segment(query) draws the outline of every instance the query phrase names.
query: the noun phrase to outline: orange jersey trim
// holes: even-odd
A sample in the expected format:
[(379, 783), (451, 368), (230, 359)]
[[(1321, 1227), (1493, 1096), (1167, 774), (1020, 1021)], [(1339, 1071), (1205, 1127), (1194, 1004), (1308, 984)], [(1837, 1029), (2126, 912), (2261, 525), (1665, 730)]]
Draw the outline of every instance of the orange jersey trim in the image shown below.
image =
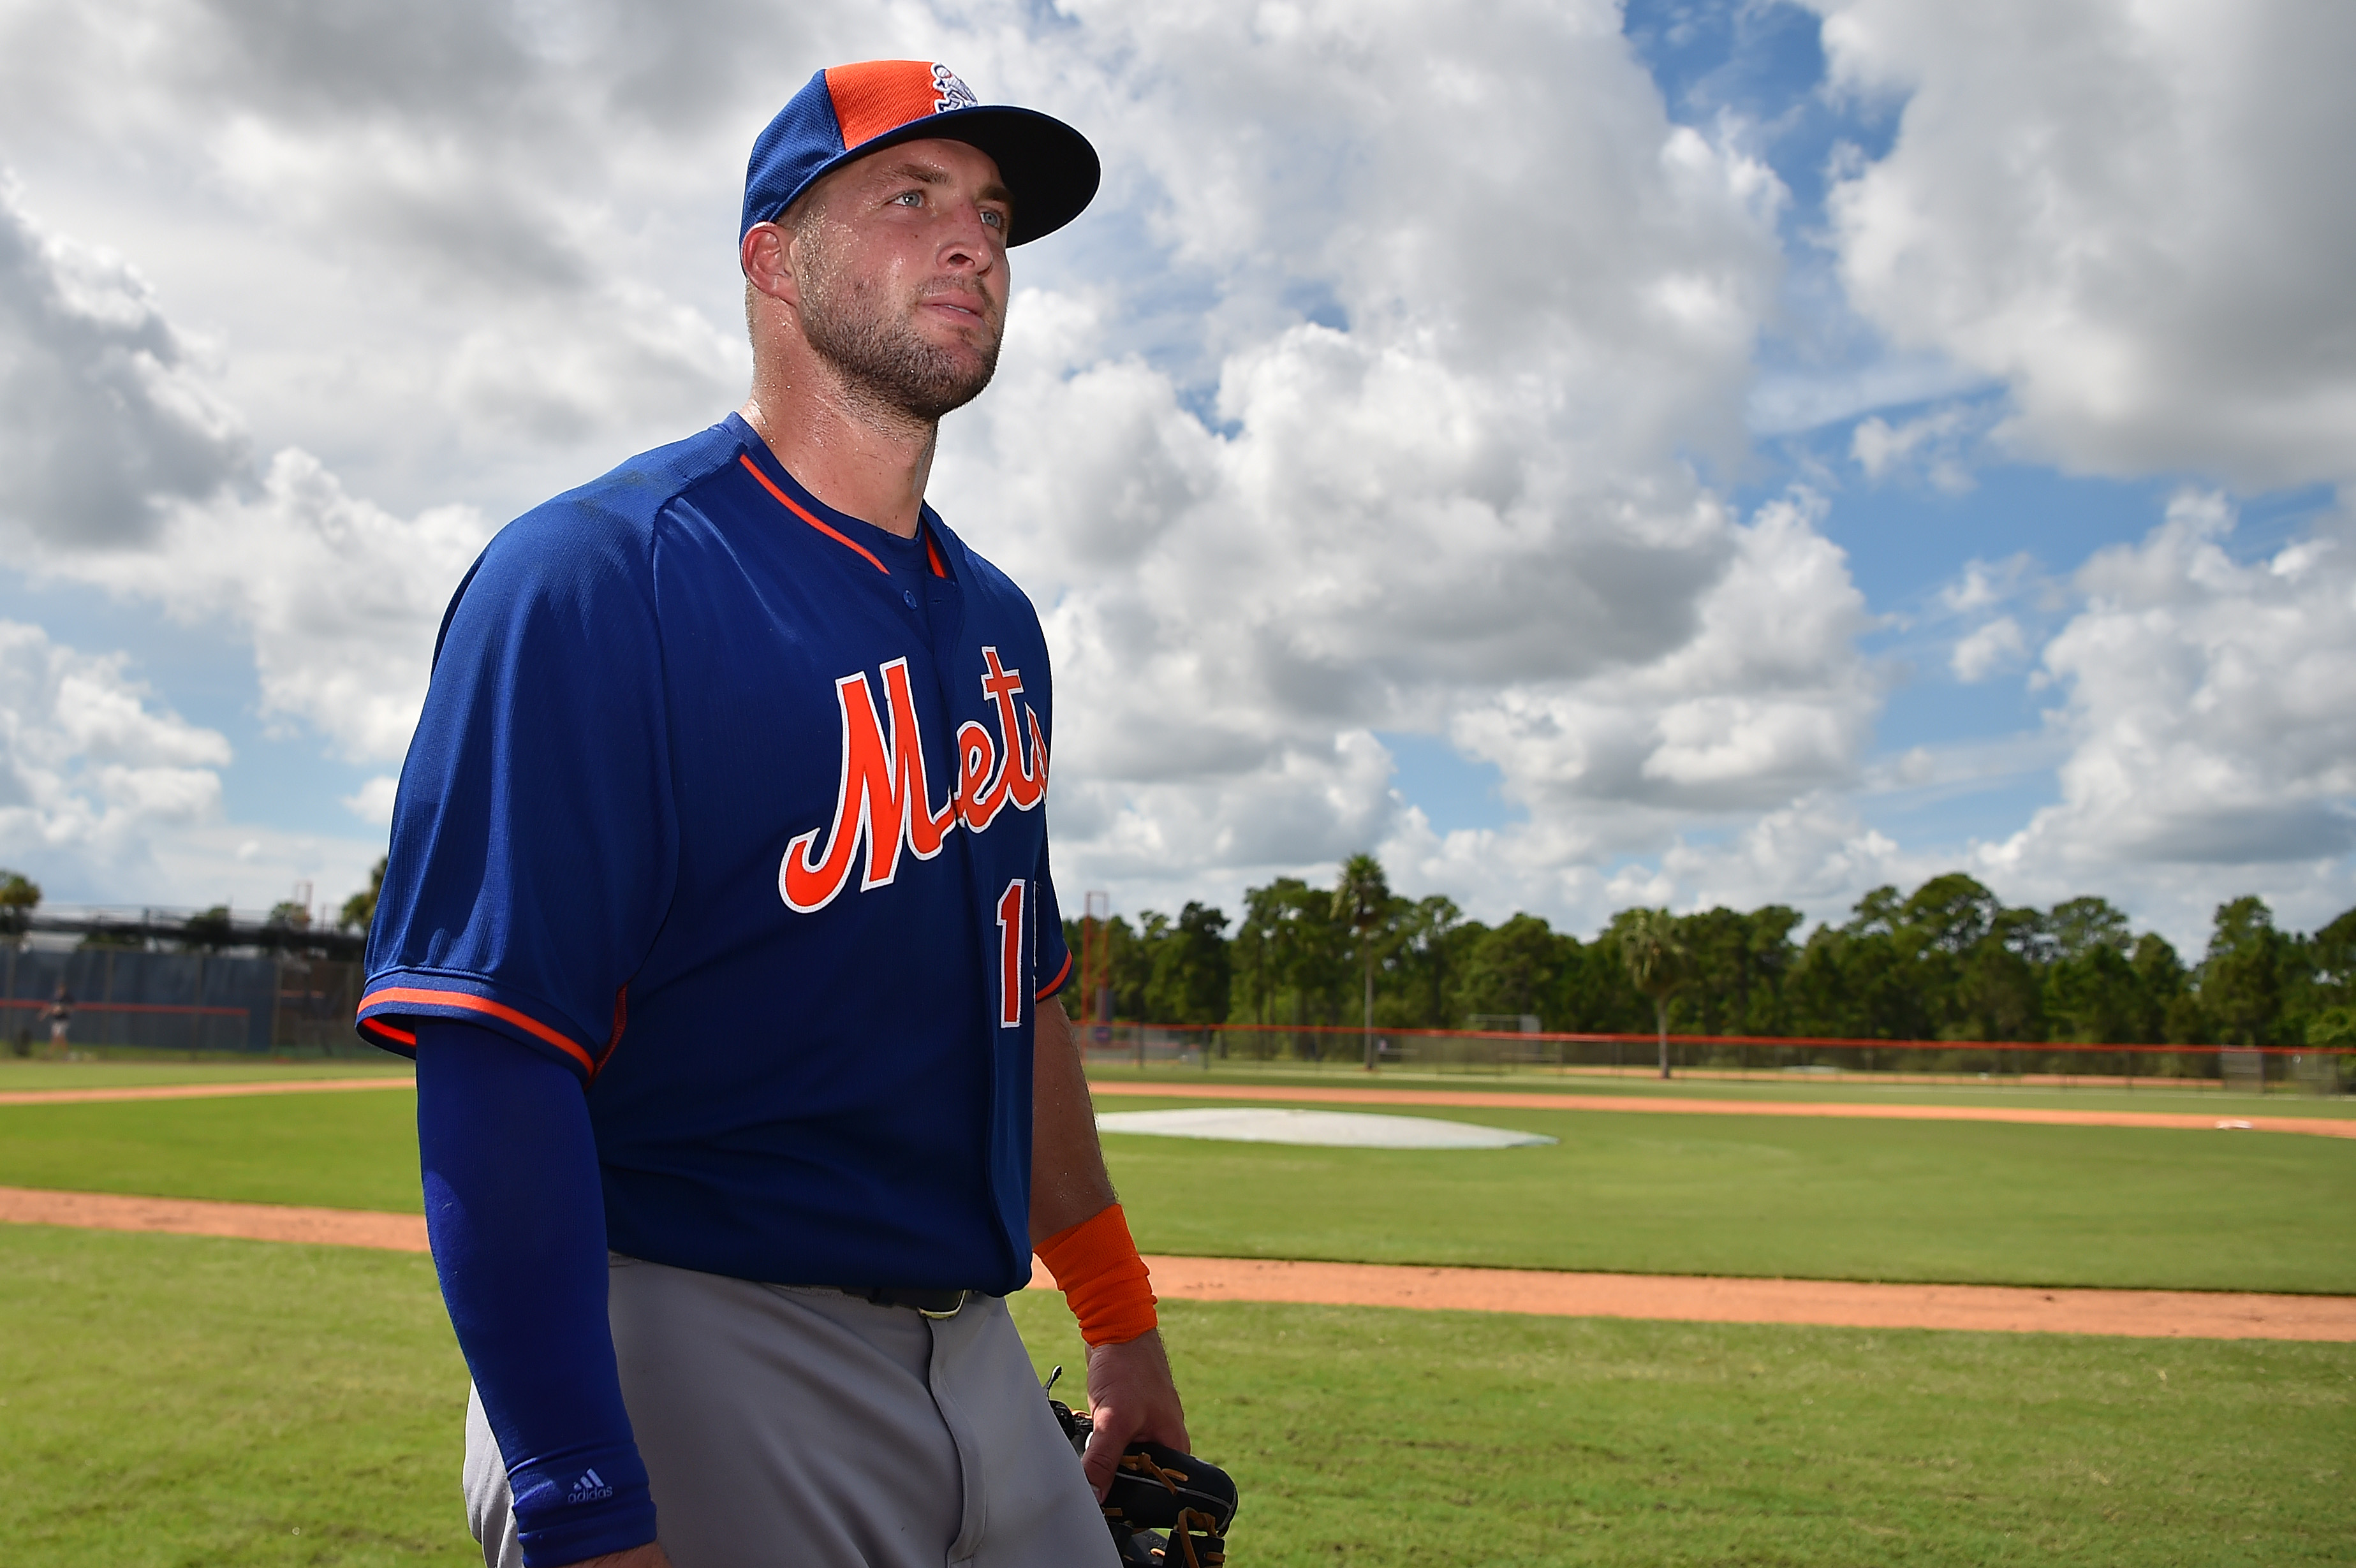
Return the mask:
[(929, 529), (925, 529), (925, 540), (928, 560), (934, 577), (946, 579), (949, 576), (945, 562)]
[(1071, 972), (1073, 962), (1072, 955), (1067, 951), (1064, 965), (1048, 983), (1035, 991), (1034, 1001), (1044, 1000), (1061, 987)]
[(616, 991), (613, 1028), (612, 1032), (598, 1060), (598, 1070), (609, 1060), (623, 1036), (627, 1023), (627, 985), (626, 981)]
[(383, 1003), (405, 1003), (451, 1007), (479, 1012), (513, 1025), (566, 1053), (580, 1063), (585, 1072), (594, 1074), (598, 1064), (588, 1052), (562, 1033), (519, 1010), (498, 1002), (467, 993), (419, 987), (386, 987), (361, 998), (360, 1011)]
[(747, 453), (740, 453), (740, 463), (775, 499), (809, 525), (860, 555), (879, 571), (889, 577), (889, 570), (873, 553), (799, 506), (765, 475)]

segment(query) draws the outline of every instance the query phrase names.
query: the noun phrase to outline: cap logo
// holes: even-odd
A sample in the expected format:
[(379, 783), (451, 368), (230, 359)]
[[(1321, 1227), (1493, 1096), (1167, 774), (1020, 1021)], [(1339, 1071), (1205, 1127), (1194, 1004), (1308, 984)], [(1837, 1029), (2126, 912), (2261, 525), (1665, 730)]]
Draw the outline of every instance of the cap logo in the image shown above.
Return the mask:
[(978, 106), (979, 101), (969, 87), (946, 65), (936, 62), (931, 65), (936, 98), (932, 111), (937, 113)]

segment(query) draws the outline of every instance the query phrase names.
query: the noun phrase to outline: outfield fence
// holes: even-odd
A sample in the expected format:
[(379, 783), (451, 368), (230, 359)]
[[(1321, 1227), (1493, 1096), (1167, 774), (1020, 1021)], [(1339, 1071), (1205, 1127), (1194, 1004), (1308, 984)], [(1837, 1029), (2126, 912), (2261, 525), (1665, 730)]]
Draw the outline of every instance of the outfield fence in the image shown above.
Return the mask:
[[(2295, 1087), (2317, 1093), (2345, 1093), (2356, 1082), (2356, 1046), (2228, 1047), (2202, 1044), (1948, 1040), (1672, 1034), (1667, 1038), (1670, 1069), (1678, 1076), (1790, 1081), (1858, 1079), (1960, 1083), (1995, 1082), (2034, 1086), (2266, 1091)], [(1446, 1073), (1642, 1076), (1657, 1072), (1659, 1047), (1655, 1034), (1525, 1029), (1377, 1029), (1373, 1032), (1378, 1065)], [(1085, 1022), (1078, 1027), (1089, 1063), (1206, 1069), (1218, 1065), (1343, 1071), (1364, 1067), (1365, 1031), (1360, 1026), (1290, 1024), (1193, 1025)]]
[[(66, 1042), (70, 1049), (103, 1044), (142, 1050), (196, 1052), (245, 1050), (252, 1032), (251, 1012), (245, 1008), (145, 1003), (74, 1003), (70, 1015)], [(0, 1003), (9, 1018), (7, 1035), (19, 1057), (49, 1049), (51, 1001), (5, 997)]]
[(0, 960), (0, 1049), (21, 1058), (52, 1053), (50, 1018), (62, 990), (68, 1012), (65, 1050), (174, 1053), (373, 1056), (379, 1053), (352, 1032), (364, 967), (359, 963), (321, 958), (152, 952), (131, 948), (96, 947), (60, 952), (11, 947)]
[[(122, 947), (49, 952), (6, 946), (0, 961), (0, 1047), (23, 1056), (49, 1051), (48, 1012), (61, 986), (71, 998), (68, 1047), (195, 1053), (375, 1056), (352, 1030), (364, 975), (360, 963), (333, 958), (148, 952)], [(1941, 1040), (1672, 1034), (1667, 1040), (1672, 1072), (1682, 1076), (1787, 1081), (1847, 1078), (1928, 1082), (1995, 1082), (2040, 1086), (2346, 1093), (2356, 1086), (2356, 1046), (2238, 1047), (2185, 1044)], [(1516, 1029), (1378, 1029), (1374, 1035), (1378, 1065), (1443, 1073), (1640, 1077), (1656, 1072), (1657, 1044), (1654, 1034), (1541, 1030), (1526, 1017)], [(1088, 1062), (1206, 1070), (1215, 1065), (1341, 1072), (1364, 1065), (1365, 1030), (1337, 1024), (1176, 1024), (1093, 1022), (1080, 1025)]]

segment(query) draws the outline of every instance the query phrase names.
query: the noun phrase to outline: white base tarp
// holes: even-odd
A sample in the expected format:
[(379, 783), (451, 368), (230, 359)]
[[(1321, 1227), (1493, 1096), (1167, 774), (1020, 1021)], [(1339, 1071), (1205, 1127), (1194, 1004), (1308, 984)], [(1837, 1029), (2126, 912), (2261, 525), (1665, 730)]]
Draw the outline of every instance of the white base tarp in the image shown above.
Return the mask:
[(1099, 1132), (1309, 1146), (1411, 1149), (1497, 1148), (1556, 1144), (1558, 1140), (1542, 1135), (1430, 1117), (1298, 1109), (1293, 1108), (1222, 1107), (1098, 1114)]

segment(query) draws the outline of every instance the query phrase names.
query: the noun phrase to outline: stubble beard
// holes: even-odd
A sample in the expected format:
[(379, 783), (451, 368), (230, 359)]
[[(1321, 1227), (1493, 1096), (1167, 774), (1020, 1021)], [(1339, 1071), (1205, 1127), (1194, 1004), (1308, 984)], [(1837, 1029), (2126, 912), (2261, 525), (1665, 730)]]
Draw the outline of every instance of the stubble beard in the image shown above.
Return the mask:
[(981, 349), (978, 366), (957, 348), (927, 342), (905, 315), (894, 315), (873, 286), (862, 286), (831, 268), (821, 268), (805, 279), (800, 308), (800, 328), (810, 347), (837, 369), (851, 395), (881, 411), (930, 424), (967, 403), (987, 387), (994, 373), (1001, 334), (994, 331)]

